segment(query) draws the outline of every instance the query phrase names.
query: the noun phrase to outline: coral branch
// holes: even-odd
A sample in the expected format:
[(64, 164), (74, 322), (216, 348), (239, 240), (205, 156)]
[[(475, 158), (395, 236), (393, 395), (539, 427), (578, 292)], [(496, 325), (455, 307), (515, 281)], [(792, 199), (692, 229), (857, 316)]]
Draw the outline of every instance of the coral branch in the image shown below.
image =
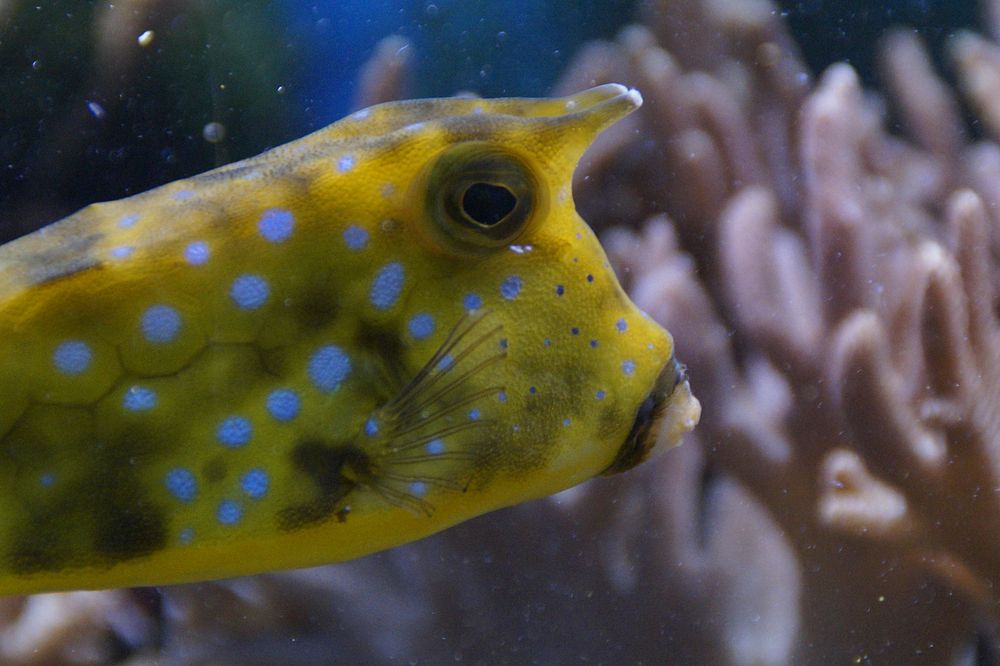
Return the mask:
[(358, 91), (352, 108), (359, 109), (383, 102), (399, 99), (404, 96), (411, 76), (411, 62), (412, 46), (408, 40), (403, 37), (394, 35), (382, 39), (376, 46), (374, 55), (364, 66), (359, 77)]
[(880, 44), (880, 57), (883, 75), (889, 86), (889, 92), (910, 134), (928, 151), (950, 168), (954, 168), (966, 139), (956, 102), (950, 91), (934, 72), (930, 57), (919, 37), (906, 30), (894, 30)]

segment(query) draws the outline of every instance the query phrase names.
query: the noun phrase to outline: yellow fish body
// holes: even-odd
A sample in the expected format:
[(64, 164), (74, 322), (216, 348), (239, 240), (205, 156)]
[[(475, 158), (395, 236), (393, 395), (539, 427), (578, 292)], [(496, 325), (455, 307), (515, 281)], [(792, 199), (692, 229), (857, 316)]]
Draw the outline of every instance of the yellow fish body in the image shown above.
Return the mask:
[(673, 355), (672, 338), (627, 300), (592, 232), (575, 212), (569, 180), (581, 154), (600, 131), (641, 104), (639, 93), (609, 84), (562, 99), (441, 99), (384, 104), (354, 114), (321, 131), (245, 161), (123, 200), (89, 206), (68, 218), (0, 248), (0, 594), (182, 582), (341, 561), (417, 539), (481, 513), (560, 490), (600, 473), (624, 470), (643, 460), (658, 440), (671, 445), (697, 422), (699, 408)]

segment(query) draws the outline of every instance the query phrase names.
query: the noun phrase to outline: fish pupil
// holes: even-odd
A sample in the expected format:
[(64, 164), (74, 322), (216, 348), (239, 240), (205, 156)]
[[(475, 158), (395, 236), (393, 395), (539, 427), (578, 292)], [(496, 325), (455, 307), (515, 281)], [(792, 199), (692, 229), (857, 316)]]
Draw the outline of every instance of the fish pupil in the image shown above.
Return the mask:
[(498, 223), (513, 211), (517, 203), (517, 199), (511, 191), (505, 187), (484, 182), (475, 182), (467, 188), (462, 199), (462, 209), (466, 216), (476, 223), (486, 226), (492, 226)]

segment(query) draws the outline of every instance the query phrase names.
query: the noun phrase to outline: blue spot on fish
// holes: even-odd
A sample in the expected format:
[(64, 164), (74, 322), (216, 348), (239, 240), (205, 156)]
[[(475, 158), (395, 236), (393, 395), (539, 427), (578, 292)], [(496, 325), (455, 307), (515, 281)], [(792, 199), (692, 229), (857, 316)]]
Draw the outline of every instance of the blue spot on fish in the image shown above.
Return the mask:
[(564, 295), (565, 291), (565, 290), (564, 286), (560, 284), (556, 286), (555, 290), (556, 296), (560, 296)]
[(179, 532), (178, 537), (179, 542), (183, 545), (189, 545), (193, 541), (194, 537), (194, 531), (191, 527), (186, 527)]
[(347, 154), (349, 155), (344, 155), (339, 158), (337, 164), (337, 168), (339, 172), (344, 173), (348, 172), (354, 168), (356, 162), (354, 156)]
[(273, 391), (267, 396), (266, 403), (267, 410), (274, 419), (280, 422), (287, 422), (292, 420), (298, 415), (301, 408), (301, 402), (297, 393), (290, 389), (278, 389)]
[(374, 279), (370, 290), (369, 297), (372, 304), (376, 309), (383, 310), (389, 309), (395, 304), (401, 293), (405, 278), (404, 268), (400, 262), (394, 262), (386, 265), (379, 270)]
[(413, 316), (410, 320), (408, 325), (411, 336), (416, 340), (423, 340), (430, 336), (434, 332), (435, 324), (433, 316), (427, 313), (420, 313)]
[(375, 437), (378, 433), (379, 429), (377, 420), (373, 416), (366, 421), (364, 428), (366, 435), (370, 437)]
[(368, 241), (369, 235), (367, 230), (357, 225), (349, 225), (343, 233), (343, 237), (345, 244), (349, 249), (357, 251), (364, 249)]
[(626, 331), (628, 327), (625, 318), (621, 318), (617, 320), (615, 325), (618, 332), (622, 333)]
[(119, 228), (123, 229), (127, 229), (132, 227), (139, 221), (141, 216), (137, 214), (129, 214), (121, 218), (118, 223)]
[(185, 249), (184, 254), (185, 260), (192, 265), (204, 265), (208, 260), (210, 256), (210, 250), (208, 244), (203, 241), (195, 241), (188, 244)]
[(239, 308), (245, 310), (256, 310), (265, 304), (269, 298), (270, 290), (268, 282), (260, 276), (251, 274), (244, 274), (234, 280), (229, 291), (230, 297)]
[(189, 469), (178, 467), (168, 471), (164, 479), (164, 483), (168, 491), (177, 499), (183, 502), (190, 502), (196, 497), (197, 491), (197, 482), (195, 476)]
[(595, 395), (595, 399), (598, 400), (603, 400), (606, 396), (606, 392), (602, 389), (600, 389), (596, 391)]
[(258, 468), (254, 468), (245, 473), (240, 480), (241, 489), (252, 499), (257, 500), (265, 496), (269, 487), (269, 476), (265, 470)]
[(232, 525), (236, 524), (241, 520), (243, 512), (242, 506), (238, 502), (231, 500), (225, 500), (219, 503), (216, 514), (217, 520), (224, 525)]
[(480, 410), (477, 408), (472, 408), (468, 413), (468, 417), (471, 421), (475, 421), (479, 419), (481, 414)]
[(294, 224), (294, 217), (291, 211), (279, 208), (265, 210), (258, 223), (258, 229), (262, 237), (269, 242), (277, 244), (283, 242), (289, 238), (293, 230)]
[(77, 340), (69, 340), (58, 345), (55, 349), (52, 357), (54, 366), (61, 372), (68, 375), (80, 375), (88, 369), (92, 360), (92, 352), (90, 347), (84, 342)]
[(500, 292), (503, 298), (507, 300), (513, 300), (517, 298), (521, 291), (522, 287), (522, 281), (519, 275), (512, 275), (505, 279), (501, 285)]
[(310, 359), (308, 365), (308, 374), (315, 386), (322, 391), (331, 392), (338, 389), (351, 370), (351, 363), (349, 358), (342, 349), (334, 345), (328, 345), (319, 348)]
[(428, 454), (434, 455), (438, 455), (444, 452), (445, 449), (445, 445), (442, 439), (434, 439), (426, 444), (425, 449)]
[(478, 294), (470, 293), (465, 295), (463, 302), (464, 308), (469, 311), (474, 311), (480, 309), (482, 306), (482, 299)]
[(236, 448), (244, 446), (249, 443), (252, 437), (253, 430), (252, 425), (248, 419), (240, 416), (229, 416), (221, 422), (216, 431), (216, 437), (219, 443), (229, 448)]
[(427, 487), (426, 483), (419, 481), (414, 482), (410, 483), (409, 487), (411, 494), (420, 497), (426, 495), (427, 491)]
[(635, 363), (632, 359), (628, 359), (623, 362), (621, 367), (624, 374), (630, 376), (634, 374), (636, 367)]
[(125, 393), (123, 401), (123, 406), (126, 410), (135, 412), (153, 409), (157, 403), (157, 398), (156, 394), (153, 390), (146, 387), (138, 386), (131, 386)]
[(143, 314), (141, 320), (141, 330), (147, 341), (156, 344), (165, 344), (173, 341), (179, 333), (181, 326), (181, 316), (175, 308), (165, 305), (155, 305), (148, 308)]

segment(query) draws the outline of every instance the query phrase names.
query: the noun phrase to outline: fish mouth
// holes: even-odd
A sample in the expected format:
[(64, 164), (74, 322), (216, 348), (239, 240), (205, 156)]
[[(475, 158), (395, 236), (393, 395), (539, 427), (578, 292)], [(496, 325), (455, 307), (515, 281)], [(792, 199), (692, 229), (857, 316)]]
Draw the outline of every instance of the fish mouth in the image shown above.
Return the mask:
[(638, 408), (631, 428), (613, 461), (601, 474), (607, 476), (627, 471), (651, 457), (653, 453), (669, 449), (679, 444), (683, 434), (693, 429), (700, 417), (701, 406), (697, 399), (691, 394), (685, 366), (672, 356), (657, 378), (653, 388)]

